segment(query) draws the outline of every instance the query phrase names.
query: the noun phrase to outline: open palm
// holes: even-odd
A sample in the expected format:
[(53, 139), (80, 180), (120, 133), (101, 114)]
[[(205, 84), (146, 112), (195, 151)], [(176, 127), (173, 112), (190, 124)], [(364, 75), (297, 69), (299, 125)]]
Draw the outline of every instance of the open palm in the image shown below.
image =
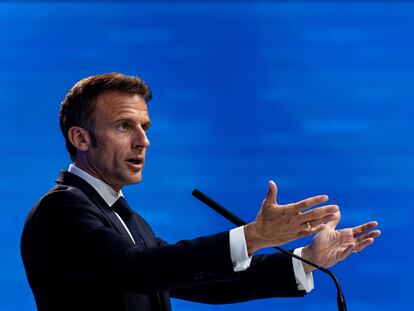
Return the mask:
[[(373, 243), (375, 238), (382, 233), (378, 230), (373, 230), (378, 224), (375, 220), (355, 227), (338, 230), (335, 229), (340, 219), (340, 213), (336, 212), (336, 219), (326, 224), (324, 229), (317, 234), (313, 239), (312, 244), (303, 250), (309, 255), (306, 256), (319, 265), (328, 268), (345, 259), (354, 252), (360, 252), (369, 245)], [(307, 265), (305, 265), (305, 271), (309, 272), (315, 269)]]

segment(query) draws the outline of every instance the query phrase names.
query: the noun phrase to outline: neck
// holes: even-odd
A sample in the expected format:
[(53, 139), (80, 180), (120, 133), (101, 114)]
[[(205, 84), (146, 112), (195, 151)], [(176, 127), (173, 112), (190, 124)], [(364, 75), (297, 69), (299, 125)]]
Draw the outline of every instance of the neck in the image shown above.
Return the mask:
[(77, 168), (81, 169), (89, 174), (94, 177), (102, 181), (108, 185), (114, 190), (118, 193), (121, 189), (121, 188), (111, 184), (104, 179), (102, 174), (99, 173), (99, 172), (93, 165), (86, 161), (78, 160), (80, 159), (75, 159), (73, 163)]

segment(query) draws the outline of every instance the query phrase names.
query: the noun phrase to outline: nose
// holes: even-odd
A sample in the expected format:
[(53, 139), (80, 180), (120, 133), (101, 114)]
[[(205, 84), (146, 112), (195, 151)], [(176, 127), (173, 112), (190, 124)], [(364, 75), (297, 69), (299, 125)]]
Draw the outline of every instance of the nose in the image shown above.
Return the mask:
[(144, 129), (140, 126), (134, 131), (133, 137), (134, 136), (132, 141), (134, 149), (135, 148), (145, 148), (149, 146), (150, 144), (150, 142)]

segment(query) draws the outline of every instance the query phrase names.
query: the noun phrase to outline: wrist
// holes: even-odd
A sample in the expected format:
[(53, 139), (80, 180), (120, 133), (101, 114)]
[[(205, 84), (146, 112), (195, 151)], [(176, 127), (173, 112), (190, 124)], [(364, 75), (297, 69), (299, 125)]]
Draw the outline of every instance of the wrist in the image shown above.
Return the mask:
[[(302, 255), (301, 257), (309, 261), (314, 262), (312, 254), (313, 254), (310, 246), (307, 246), (302, 249)], [(307, 274), (315, 270), (316, 270), (316, 268), (304, 262), (302, 262), (303, 268), (304, 268), (304, 272)]]
[(253, 254), (255, 252), (261, 249), (260, 244), (260, 240), (256, 230), (255, 223), (249, 223), (243, 227), (244, 231), (245, 238), (247, 250), (249, 256)]

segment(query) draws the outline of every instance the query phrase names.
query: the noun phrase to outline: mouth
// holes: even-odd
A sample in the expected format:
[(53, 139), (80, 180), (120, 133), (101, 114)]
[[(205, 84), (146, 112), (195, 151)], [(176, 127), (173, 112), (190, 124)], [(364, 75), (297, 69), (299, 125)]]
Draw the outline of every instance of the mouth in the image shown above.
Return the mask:
[(130, 165), (132, 167), (135, 169), (142, 169), (144, 162), (144, 158), (140, 157), (136, 157), (138, 158), (131, 158), (126, 160)]

